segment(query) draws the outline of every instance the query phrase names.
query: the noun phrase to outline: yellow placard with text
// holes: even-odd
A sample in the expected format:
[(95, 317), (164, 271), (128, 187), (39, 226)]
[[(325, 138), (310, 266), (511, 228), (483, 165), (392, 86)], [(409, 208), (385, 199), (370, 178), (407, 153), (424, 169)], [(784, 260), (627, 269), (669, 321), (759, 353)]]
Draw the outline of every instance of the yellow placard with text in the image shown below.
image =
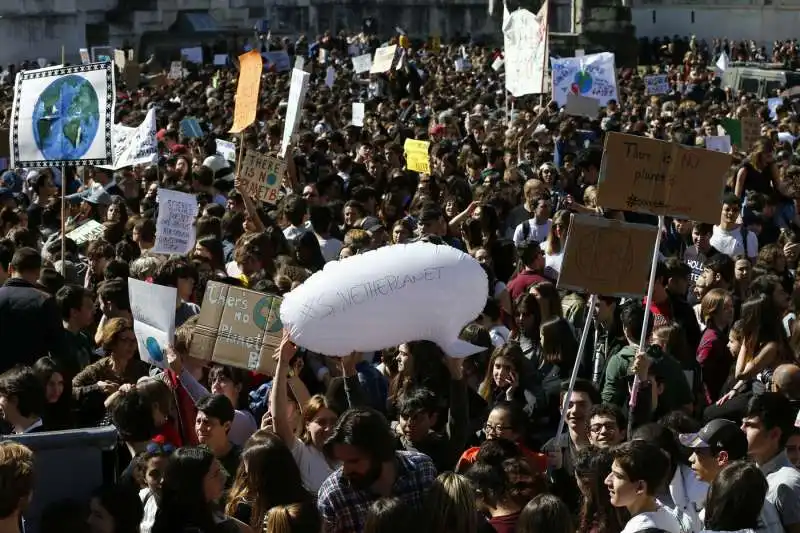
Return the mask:
[(426, 174), (430, 174), (430, 163), (429, 152), (430, 142), (417, 140), (407, 139), (404, 144), (404, 148), (406, 159), (407, 169)]
[(263, 69), (263, 62), (261, 56), (256, 49), (239, 56), (240, 69), (235, 100), (234, 118), (230, 133), (239, 133), (255, 121), (257, 111), (261, 77)]

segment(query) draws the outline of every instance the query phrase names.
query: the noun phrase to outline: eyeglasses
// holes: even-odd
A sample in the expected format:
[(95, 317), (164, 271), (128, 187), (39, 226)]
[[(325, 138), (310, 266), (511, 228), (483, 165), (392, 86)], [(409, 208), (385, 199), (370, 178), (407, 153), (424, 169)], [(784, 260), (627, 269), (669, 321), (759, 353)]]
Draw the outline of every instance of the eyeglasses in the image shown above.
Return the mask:
[(616, 423), (597, 423), (590, 425), (589, 429), (593, 433), (598, 433), (604, 429), (609, 432), (618, 431), (618, 427)]
[(498, 425), (492, 425), (487, 423), (483, 428), (486, 434), (491, 433), (498, 434), (504, 431), (512, 429), (512, 428), (508, 426)]

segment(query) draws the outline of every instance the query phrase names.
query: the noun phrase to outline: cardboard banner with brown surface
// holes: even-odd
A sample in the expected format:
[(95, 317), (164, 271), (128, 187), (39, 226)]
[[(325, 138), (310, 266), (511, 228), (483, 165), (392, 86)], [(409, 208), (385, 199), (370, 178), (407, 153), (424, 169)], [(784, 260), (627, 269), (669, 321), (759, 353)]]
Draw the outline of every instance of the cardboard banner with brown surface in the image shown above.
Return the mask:
[(198, 320), (190, 346), (190, 356), (200, 359), (245, 369), (273, 376), (275, 364), (272, 357), (282, 339), (282, 324), (279, 317), (281, 298), (267, 294), (212, 281), (207, 285)]
[(263, 61), (261, 56), (256, 50), (252, 50), (239, 56), (239, 75), (235, 99), (234, 118), (230, 133), (238, 133), (242, 131), (255, 121), (258, 104), (261, 76), (263, 69)]
[(261, 154), (254, 150), (247, 150), (243, 159), (239, 176), (245, 186), (245, 191), (251, 198), (255, 198), (268, 203), (276, 204), (281, 184), (286, 172), (286, 163), (282, 159)]
[(572, 214), (561, 267), (557, 283), (558, 288), (606, 296), (625, 297), (638, 297), (646, 294), (658, 227), (644, 224), (634, 224), (593, 216)]
[(755, 117), (742, 117), (740, 118), (742, 137), (742, 146), (740, 150), (747, 152), (753, 149), (753, 146), (757, 140), (761, 137), (761, 121)]
[(715, 224), (719, 222), (722, 205), (721, 201), (727, 176), (732, 160), (730, 155), (703, 149), (637, 136), (611, 132), (606, 137), (598, 185), (597, 204), (604, 208), (652, 214)]

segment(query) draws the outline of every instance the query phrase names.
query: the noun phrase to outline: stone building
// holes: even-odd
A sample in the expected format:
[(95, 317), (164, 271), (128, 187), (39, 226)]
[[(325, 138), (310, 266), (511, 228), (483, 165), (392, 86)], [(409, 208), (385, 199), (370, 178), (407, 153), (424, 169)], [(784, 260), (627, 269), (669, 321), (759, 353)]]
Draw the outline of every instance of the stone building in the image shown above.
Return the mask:
[[(501, 24), (502, 0), (495, 0), (494, 16), (488, 16), (488, 0), (0, 0), (0, 64), (41, 57), (51, 61), (60, 61), (62, 46), (68, 62), (78, 62), (78, 48), (95, 46), (134, 47), (142, 56), (160, 48), (218, 44), (233, 36), (250, 37), (257, 22), (268, 19), (272, 34), (294, 37), (305, 32), (312, 38), (325, 30), (360, 29), (364, 18), (372, 17), (378, 22), (378, 34), (392, 35), (395, 26), (401, 26), (414, 37), (423, 38), (436, 34), (444, 38), (469, 34), (484, 41), (502, 43)], [(618, 5), (618, 0), (551, 0), (550, 19), (553, 52), (571, 56), (578, 47), (590, 52), (617, 48), (622, 52), (636, 51), (629, 46), (633, 35), (629, 9)], [(542, 0), (508, 0), (510, 10), (521, 6), (536, 12)]]

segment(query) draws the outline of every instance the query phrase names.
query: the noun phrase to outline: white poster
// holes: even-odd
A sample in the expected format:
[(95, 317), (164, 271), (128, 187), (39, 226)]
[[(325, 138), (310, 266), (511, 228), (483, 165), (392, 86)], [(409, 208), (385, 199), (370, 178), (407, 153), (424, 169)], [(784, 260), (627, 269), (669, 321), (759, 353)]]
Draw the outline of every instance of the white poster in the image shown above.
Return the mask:
[(325, 84), (329, 89), (333, 87), (335, 81), (336, 73), (336, 69), (332, 66), (328, 66), (326, 72)]
[(504, 65), (504, 60), (503, 58), (498, 56), (493, 62), (490, 67), (496, 72), (500, 70)]
[(309, 73), (298, 69), (293, 69), (292, 74), (287, 110), (282, 139), (280, 155), (284, 157), (289, 144), (300, 122), (305, 98), (308, 87), (310, 75)]
[(112, 128), (113, 157), (112, 161), (113, 161), (112, 165), (99, 165), (100, 168), (111, 170), (115, 170), (120, 167), (116, 167), (128, 145), (129, 138), (136, 129), (137, 128), (122, 125), (120, 124), (114, 124)]
[(372, 58), (370, 54), (365, 54), (350, 58), (351, 59), (354, 71), (357, 74), (359, 74), (370, 71), (372, 64)]
[(397, 45), (390, 46), (384, 47), (376, 49), (373, 62), (369, 72), (376, 74), (387, 72), (392, 68), (397, 49)]
[(731, 139), (729, 135), (723, 135), (721, 136), (711, 136), (705, 137), (705, 147), (709, 150), (728, 154), (732, 153)]
[(504, 62), (506, 77), (506, 88), (513, 96), (518, 97), (529, 94), (537, 94), (546, 93), (546, 76), (547, 70), (546, 59), (548, 55), (547, 22), (547, 8), (548, 2), (545, 2), (539, 13), (535, 15), (526, 9), (518, 9), (511, 13), (503, 27), (504, 45)]
[(570, 92), (598, 100), (601, 107), (606, 106), (609, 100), (618, 100), (616, 81), (614, 54), (609, 52), (586, 55), (580, 58), (551, 58), (552, 75), (552, 97), (560, 107), (566, 105), (568, 92)]
[(236, 146), (233, 142), (221, 139), (215, 139), (216, 147), (216, 153), (224, 157), (228, 161), (235, 163), (236, 161)]
[(186, 254), (193, 249), (195, 242), (195, 228), (194, 224), (198, 209), (197, 199), (194, 195), (167, 189), (159, 188), (157, 197), (158, 209), (156, 240), (153, 252), (167, 254)]
[(128, 285), (129, 297), (133, 319), (133, 327), (139, 350), (140, 358), (147, 363), (164, 368), (168, 365), (166, 351), (168, 346), (173, 342), (175, 330), (175, 312), (178, 302), (176, 288), (149, 283), (132, 278), (128, 278)]
[(16, 77), (10, 132), (11, 167), (35, 167), (77, 165), (100, 165), (112, 163), (113, 157), (112, 131), (115, 97), (114, 67), (112, 63), (96, 63), (87, 65), (61, 66), (19, 72)]
[(215, 54), (214, 57), (214, 65), (217, 66), (223, 66), (227, 65), (228, 58), (228, 54)]
[(352, 105), (352, 125), (360, 127), (363, 127), (364, 123), (365, 108), (364, 103), (360, 102), (353, 102)]
[(151, 164), (157, 159), (158, 155), (157, 147), (155, 109), (151, 108), (148, 112), (143, 122), (128, 136), (125, 148), (114, 163), (115, 169), (119, 169), (140, 164)]
[(80, 226), (67, 234), (66, 237), (74, 241), (76, 245), (80, 245), (86, 242), (102, 238), (104, 234), (105, 228), (103, 224), (92, 219), (89, 219)]
[(86, 48), (80, 48), (79, 50), (79, 54), (81, 59), (81, 63), (85, 65), (91, 63), (91, 59), (90, 57), (89, 50)]
[(646, 95), (660, 95), (669, 93), (670, 89), (668, 78), (667, 74), (656, 74), (654, 75), (649, 75), (644, 77)]
[(301, 56), (297, 55), (299, 56), (296, 56), (294, 65), (294, 69), (303, 70), (305, 65), (305, 59)]
[(182, 63), (179, 61), (173, 61), (170, 66), (170, 70), (167, 77), (172, 80), (178, 80), (183, 78), (183, 72)]

